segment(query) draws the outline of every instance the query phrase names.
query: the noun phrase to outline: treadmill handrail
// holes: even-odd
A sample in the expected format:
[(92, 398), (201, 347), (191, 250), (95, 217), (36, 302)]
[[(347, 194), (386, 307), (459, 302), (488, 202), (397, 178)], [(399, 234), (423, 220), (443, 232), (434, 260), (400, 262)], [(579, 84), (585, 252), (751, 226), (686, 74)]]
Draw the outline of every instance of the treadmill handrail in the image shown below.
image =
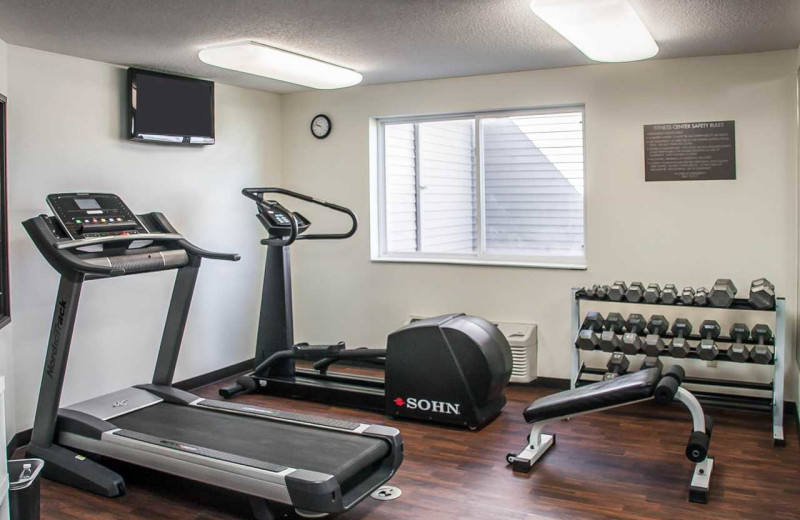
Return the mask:
[(23, 225), (26, 229), (34, 242), (47, 261), (58, 271), (62, 272), (58, 265), (63, 263), (69, 269), (75, 272), (90, 275), (101, 277), (107, 277), (120, 276), (125, 274), (125, 270), (117, 267), (105, 266), (85, 262), (76, 257), (70, 250), (57, 250), (45, 237), (51, 233), (45, 221), (46, 214), (38, 216), (24, 221)]
[(240, 254), (215, 252), (203, 249), (184, 239), (178, 241), (178, 244), (191, 254), (204, 258), (215, 260), (239, 261), (241, 257)]
[(217, 260), (237, 261), (241, 258), (239, 254), (214, 252), (201, 248), (188, 241), (181, 234), (180, 236), (161, 212), (154, 212), (149, 215), (157, 222), (159, 226), (168, 231), (168, 233), (178, 235), (178, 245), (191, 254), (199, 257)]
[[(346, 207), (282, 188), (274, 187), (261, 187), (259, 188), (245, 188), (241, 191), (243, 195), (259, 203), (263, 202), (263, 194), (268, 193), (274, 193), (284, 195), (325, 207), (338, 212), (346, 214), (351, 220), (351, 227), (346, 233), (332, 233), (301, 235), (295, 240), (337, 240), (349, 238), (354, 235), (358, 227), (358, 221), (357, 217), (353, 211)], [(267, 243), (264, 239), (261, 244), (272, 245)], [(294, 228), (295, 222), (292, 227)]]
[(63, 274), (70, 271), (76, 274), (102, 278), (128, 275), (127, 269), (117, 266), (108, 266), (87, 262), (78, 257), (74, 252), (78, 248), (98, 245), (127, 243), (137, 241), (149, 241), (175, 244), (182, 248), (191, 255), (203, 258), (236, 261), (240, 259), (239, 254), (218, 253), (205, 250), (196, 246), (188, 241), (172, 227), (161, 212), (149, 214), (166, 232), (162, 233), (145, 233), (122, 236), (118, 235), (77, 240), (54, 241), (52, 231), (47, 222), (47, 215), (42, 214), (24, 221), (23, 225), (42, 254), (57, 271)]
[(126, 270), (118, 267), (109, 267), (101, 266), (82, 261), (78, 259), (72, 254), (67, 254), (62, 256), (63, 261), (68, 264), (69, 267), (77, 271), (84, 272), (82, 273), (103, 277), (108, 277), (121, 276), (126, 274)]
[(130, 242), (138, 240), (149, 240), (159, 242), (181, 241), (184, 237), (180, 234), (166, 233), (143, 233), (141, 234), (115, 235), (65, 241), (58, 241), (53, 243), (54, 248), (60, 250), (72, 249), (94, 245), (123, 242)]

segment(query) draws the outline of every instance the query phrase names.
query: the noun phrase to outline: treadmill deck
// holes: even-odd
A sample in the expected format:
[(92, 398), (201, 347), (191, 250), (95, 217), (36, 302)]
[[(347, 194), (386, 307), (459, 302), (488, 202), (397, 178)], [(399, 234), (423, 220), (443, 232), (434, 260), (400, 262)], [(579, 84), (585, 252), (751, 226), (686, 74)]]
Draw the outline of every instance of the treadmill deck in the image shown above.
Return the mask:
[(201, 447), (273, 465), (314, 471), (334, 475), (339, 482), (345, 482), (365, 468), (380, 461), (389, 454), (390, 445), (382, 439), (297, 424), (228, 413), (221, 413), (195, 406), (186, 406), (162, 402), (109, 420), (116, 427), (140, 434)]

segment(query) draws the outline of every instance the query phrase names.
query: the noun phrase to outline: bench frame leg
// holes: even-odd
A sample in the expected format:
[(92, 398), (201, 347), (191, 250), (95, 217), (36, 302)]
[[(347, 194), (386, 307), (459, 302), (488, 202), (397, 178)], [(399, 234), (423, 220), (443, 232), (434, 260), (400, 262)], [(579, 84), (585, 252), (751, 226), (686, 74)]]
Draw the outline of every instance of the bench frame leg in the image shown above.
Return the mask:
[(541, 457), (548, 450), (555, 444), (555, 435), (544, 434), (542, 431), (546, 421), (538, 423), (534, 424), (528, 439), (528, 444), (518, 455), (508, 454), (506, 458), (514, 471), (527, 473), (531, 470), (533, 466)]
[(689, 490), (689, 501), (691, 502), (704, 504), (708, 502), (708, 498), (711, 476), (714, 464), (714, 457), (707, 457), (706, 459), (696, 464)]
[(674, 399), (684, 405), (690, 413), (692, 417), (693, 427), (693, 431), (705, 432), (705, 415), (701, 405), (695, 396), (690, 392), (682, 387), (679, 387)]
[[(696, 463), (692, 479), (689, 488), (689, 502), (707, 504), (710, 485), (710, 481), (714, 464), (714, 458), (708, 455), (703, 461)], [(705, 416), (701, 405), (694, 395), (686, 389), (680, 387), (677, 392), (674, 399), (684, 405), (691, 414), (693, 423), (693, 431), (698, 431), (706, 433)]]

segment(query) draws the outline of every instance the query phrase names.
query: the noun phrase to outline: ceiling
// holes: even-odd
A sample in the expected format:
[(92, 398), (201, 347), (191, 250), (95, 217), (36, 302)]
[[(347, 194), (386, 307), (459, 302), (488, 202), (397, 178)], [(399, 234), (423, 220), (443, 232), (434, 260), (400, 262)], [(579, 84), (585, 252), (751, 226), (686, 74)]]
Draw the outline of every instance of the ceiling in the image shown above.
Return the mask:
[[(216, 68), (200, 62), (197, 51), (210, 45), (250, 39), (355, 69), (363, 74), (365, 84), (463, 76), (590, 64), (590, 60), (532, 13), (526, 0), (66, 0), (0, 0), (0, 38), (8, 43), (127, 66), (136, 66), (211, 79), (224, 83), (281, 93), (308, 89), (276, 81)], [(800, 45), (800, 0), (630, 0), (661, 48), (655, 59), (754, 52), (796, 48)]]

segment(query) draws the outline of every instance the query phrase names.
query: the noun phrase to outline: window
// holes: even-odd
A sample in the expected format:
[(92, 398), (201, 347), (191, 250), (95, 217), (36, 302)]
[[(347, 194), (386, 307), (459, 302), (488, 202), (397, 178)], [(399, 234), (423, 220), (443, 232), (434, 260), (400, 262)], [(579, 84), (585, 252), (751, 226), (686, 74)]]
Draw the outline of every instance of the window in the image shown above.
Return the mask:
[(378, 166), (376, 232), (373, 236), (373, 260), (416, 261), (585, 268), (584, 169), (583, 107), (566, 108), (385, 119), (378, 120)]
[(6, 98), (0, 94), (0, 329), (10, 322), (9, 272), (8, 267), (8, 240), (6, 178), (7, 159), (6, 152), (6, 125), (7, 117)]

